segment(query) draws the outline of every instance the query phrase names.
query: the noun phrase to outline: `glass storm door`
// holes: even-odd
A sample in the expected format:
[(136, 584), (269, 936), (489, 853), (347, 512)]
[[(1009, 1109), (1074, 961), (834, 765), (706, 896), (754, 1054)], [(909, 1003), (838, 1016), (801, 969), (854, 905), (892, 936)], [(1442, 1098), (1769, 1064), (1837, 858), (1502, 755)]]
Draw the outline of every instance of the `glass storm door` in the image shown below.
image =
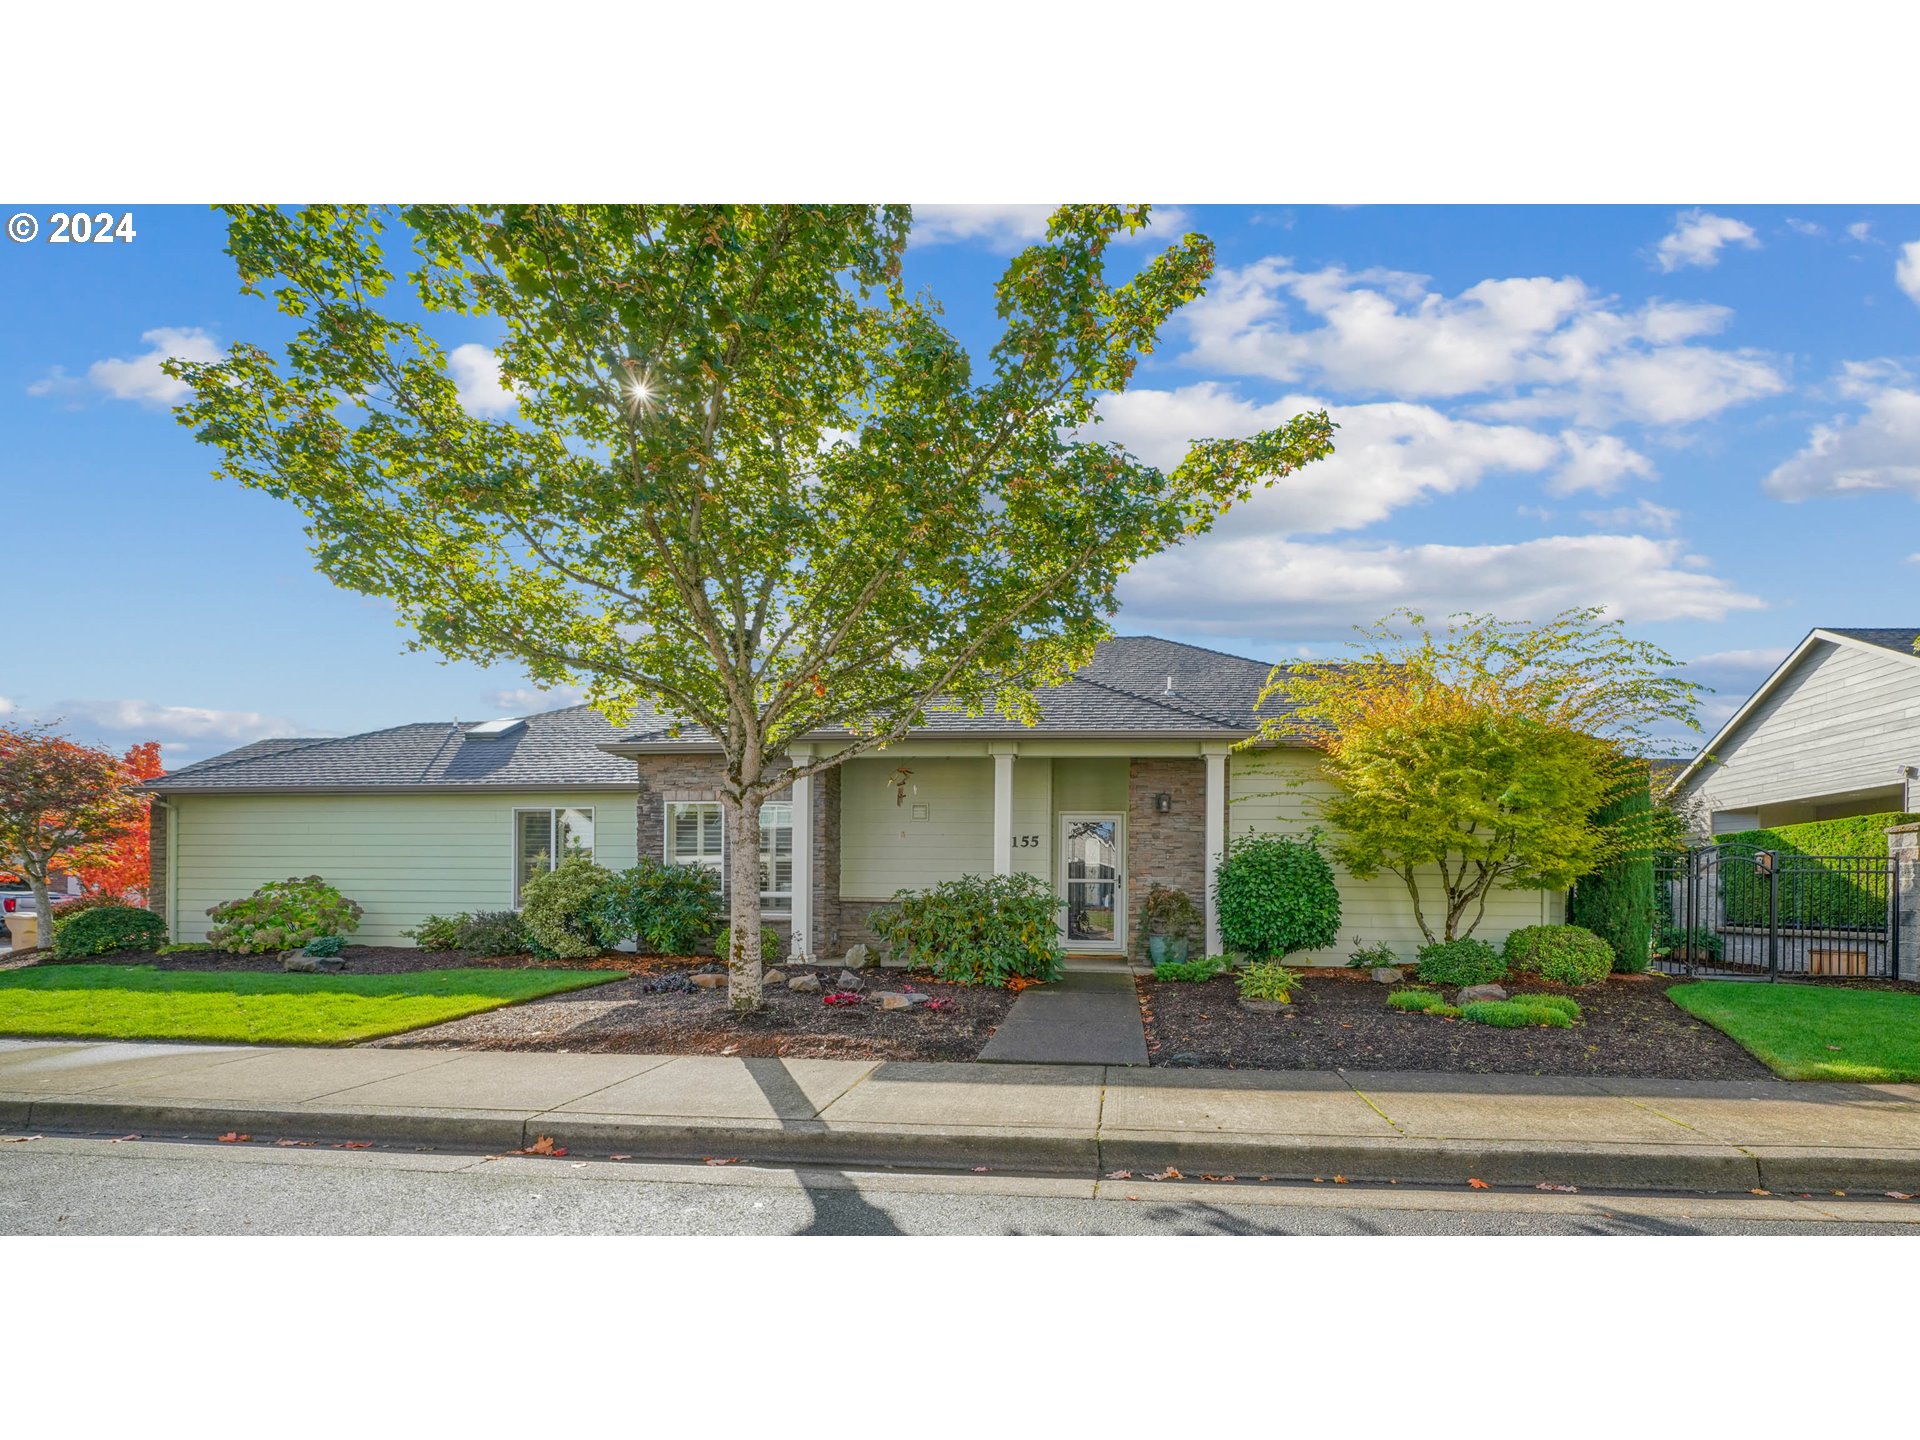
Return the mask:
[(1077, 814), (1061, 816), (1062, 837), (1063, 937), (1069, 949), (1117, 948), (1124, 942), (1124, 896), (1123, 891), (1121, 817), (1116, 814)]

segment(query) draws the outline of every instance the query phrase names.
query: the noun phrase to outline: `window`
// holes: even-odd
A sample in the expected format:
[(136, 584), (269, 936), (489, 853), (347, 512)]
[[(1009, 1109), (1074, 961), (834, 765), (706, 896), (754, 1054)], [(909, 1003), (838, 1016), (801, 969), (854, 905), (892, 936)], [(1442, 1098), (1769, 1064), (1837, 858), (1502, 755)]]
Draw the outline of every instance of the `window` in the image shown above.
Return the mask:
[[(698, 865), (713, 869), (725, 889), (724, 812), (719, 802), (672, 802), (667, 805), (665, 855), (668, 863)], [(779, 801), (766, 803), (761, 807), (760, 873), (762, 910), (790, 911), (793, 891), (793, 823), (791, 802)]]
[(516, 909), (521, 905), (521, 887), (532, 875), (553, 869), (558, 857), (579, 854), (591, 859), (594, 852), (594, 811), (590, 808), (519, 809), (514, 812), (514, 859), (513, 904)]

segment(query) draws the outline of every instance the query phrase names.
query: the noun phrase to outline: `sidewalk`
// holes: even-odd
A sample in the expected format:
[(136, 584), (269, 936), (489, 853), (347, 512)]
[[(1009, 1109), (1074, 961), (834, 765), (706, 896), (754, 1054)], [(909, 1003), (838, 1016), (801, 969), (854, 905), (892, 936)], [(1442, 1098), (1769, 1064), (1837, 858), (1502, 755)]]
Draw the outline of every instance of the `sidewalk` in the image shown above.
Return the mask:
[(1061, 1065), (997, 1065), (366, 1049), (276, 1049), (149, 1044), (0, 1041), (0, 1129), (209, 1136), (238, 1129), (262, 1141), (285, 1137), (515, 1150), (544, 1135), (584, 1159), (616, 1152), (644, 1159), (714, 1158), (837, 1166), (1007, 1170), (1086, 1177), (1118, 1170), (1437, 1183), (1558, 1184), (1699, 1191), (1920, 1190), (1920, 1086), (1615, 1080), (1370, 1072), (1262, 1072)]

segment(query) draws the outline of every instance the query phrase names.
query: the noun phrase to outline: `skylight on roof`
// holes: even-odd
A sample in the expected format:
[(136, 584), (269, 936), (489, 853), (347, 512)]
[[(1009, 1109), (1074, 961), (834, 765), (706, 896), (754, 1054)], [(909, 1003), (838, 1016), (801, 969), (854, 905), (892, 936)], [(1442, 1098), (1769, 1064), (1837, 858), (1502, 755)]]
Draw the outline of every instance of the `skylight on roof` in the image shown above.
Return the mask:
[(516, 732), (525, 727), (526, 722), (524, 718), (501, 718), (475, 724), (466, 730), (464, 738), (469, 739), (479, 738), (484, 739), (498, 738)]

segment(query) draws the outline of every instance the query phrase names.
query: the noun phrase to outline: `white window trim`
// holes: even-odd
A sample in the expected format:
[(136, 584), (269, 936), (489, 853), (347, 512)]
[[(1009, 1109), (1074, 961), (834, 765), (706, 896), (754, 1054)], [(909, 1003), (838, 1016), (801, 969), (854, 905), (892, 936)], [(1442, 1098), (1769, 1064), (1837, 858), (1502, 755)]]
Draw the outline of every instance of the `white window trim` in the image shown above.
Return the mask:
[[(559, 816), (566, 811), (576, 811), (586, 816), (589, 824), (594, 827), (595, 843), (586, 847), (588, 858), (593, 858), (597, 849), (597, 824), (596, 807), (588, 805), (514, 807), (510, 814), (509, 869), (509, 908), (517, 912), (522, 909), (519, 891), (521, 886), (520, 863), (520, 818), (523, 814), (544, 813), (549, 816), (550, 833), (557, 837), (559, 830)], [(549, 855), (549, 871), (557, 864), (560, 857)]]
[[(697, 800), (668, 800), (662, 807), (662, 859), (667, 864), (704, 862), (681, 862), (676, 857), (673, 835), (674, 816), (676, 809), (692, 806), (712, 806), (721, 810), (722, 817), (720, 853), (716, 869), (722, 897), (726, 896), (728, 888), (730, 839), (724, 817), (724, 808), (719, 801)], [(776, 899), (770, 905), (768, 892), (761, 892), (760, 912), (764, 917), (785, 918), (792, 914), (791, 891), (784, 905)], [(789, 807), (788, 830), (793, 830), (791, 801), (769, 800), (763, 806), (783, 803)], [(798, 845), (797, 835), (791, 843)]]

